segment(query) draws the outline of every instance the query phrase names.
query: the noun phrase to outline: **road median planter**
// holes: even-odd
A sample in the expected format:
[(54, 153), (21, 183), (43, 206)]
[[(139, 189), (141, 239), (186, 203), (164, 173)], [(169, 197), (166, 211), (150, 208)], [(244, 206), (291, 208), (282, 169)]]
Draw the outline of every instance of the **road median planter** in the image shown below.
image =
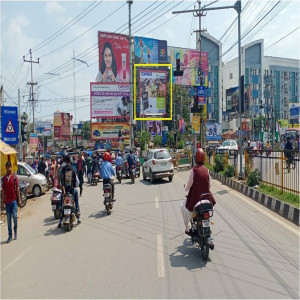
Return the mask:
[(293, 206), (278, 199), (263, 193), (255, 189), (250, 187), (243, 183), (232, 178), (227, 178), (220, 174), (210, 170), (210, 174), (211, 178), (216, 179), (224, 184), (237, 191), (245, 195), (259, 203), (263, 205), (299, 226), (299, 208)]

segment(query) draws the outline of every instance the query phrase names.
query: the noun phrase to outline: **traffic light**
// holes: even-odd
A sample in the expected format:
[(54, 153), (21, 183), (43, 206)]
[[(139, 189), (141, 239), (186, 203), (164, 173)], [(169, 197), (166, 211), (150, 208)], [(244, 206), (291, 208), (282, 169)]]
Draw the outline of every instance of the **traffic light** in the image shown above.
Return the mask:
[(21, 142), (23, 142), (27, 141), (25, 127), (26, 126), (21, 123)]
[(176, 59), (176, 71), (173, 72), (173, 76), (183, 76), (183, 70), (180, 70), (180, 59)]

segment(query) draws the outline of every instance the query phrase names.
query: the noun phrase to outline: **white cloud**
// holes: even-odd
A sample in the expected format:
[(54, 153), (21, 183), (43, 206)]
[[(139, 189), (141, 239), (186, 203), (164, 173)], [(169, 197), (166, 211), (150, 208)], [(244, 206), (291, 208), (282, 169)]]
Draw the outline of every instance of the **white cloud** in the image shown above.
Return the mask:
[(60, 5), (59, 3), (55, 2), (48, 2), (46, 3), (46, 7), (48, 14), (52, 15), (51, 14), (63, 13), (65, 12), (65, 8)]

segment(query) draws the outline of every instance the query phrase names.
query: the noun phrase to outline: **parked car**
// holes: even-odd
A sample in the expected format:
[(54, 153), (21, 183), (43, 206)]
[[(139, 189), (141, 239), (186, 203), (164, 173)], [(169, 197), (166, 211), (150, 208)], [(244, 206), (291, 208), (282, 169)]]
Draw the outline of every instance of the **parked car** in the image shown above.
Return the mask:
[(238, 155), (238, 150), (239, 148), (236, 141), (234, 140), (225, 140), (220, 147), (216, 148), (216, 154), (221, 153), (223, 153), (228, 152), (229, 156), (232, 156), (237, 157)]
[(145, 162), (144, 162), (142, 171), (143, 173), (143, 180), (146, 180), (148, 176), (149, 177), (152, 184), (156, 178), (161, 178), (168, 177), (169, 181), (171, 182), (173, 178), (174, 174), (174, 172), (172, 160), (171, 156), (168, 150), (163, 148), (161, 149), (153, 149), (149, 150), (147, 158), (145, 158)]
[(47, 180), (45, 176), (41, 174), (35, 172), (27, 163), (23, 162), (17, 162), (18, 166), (17, 175), (19, 181), (23, 181), (30, 184), (27, 190), (28, 194), (32, 194), (36, 197), (38, 197), (47, 190)]

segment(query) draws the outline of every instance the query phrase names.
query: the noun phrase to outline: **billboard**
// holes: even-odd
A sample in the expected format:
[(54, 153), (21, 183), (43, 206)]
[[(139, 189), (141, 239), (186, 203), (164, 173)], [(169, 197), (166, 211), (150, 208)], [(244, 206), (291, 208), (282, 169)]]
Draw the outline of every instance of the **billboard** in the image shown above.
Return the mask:
[(9, 145), (12, 144), (18, 144), (18, 136), (19, 132), (18, 123), (18, 107), (2, 106), (1, 109), (1, 123), (2, 139), (5, 143)]
[(200, 116), (192, 116), (192, 132), (193, 134), (197, 133), (196, 134), (200, 132)]
[[(290, 122), (290, 124), (294, 126), (295, 125), (300, 123), (300, 104), (298, 103), (290, 103), (289, 106)], [(297, 127), (296, 125), (295, 127)]]
[[(200, 85), (200, 82), (198, 74), (199, 60), (200, 60), (199, 55), (199, 51), (197, 50), (180, 48), (172, 47), (168, 47), (168, 54), (170, 58), (170, 63), (174, 66), (176, 66), (176, 59), (180, 59), (181, 70), (183, 70), (183, 76), (179, 76), (173, 77), (173, 84), (184, 85)], [(201, 58), (203, 81), (203, 85), (206, 86), (208, 85), (208, 52), (201, 52)]]
[(165, 71), (153, 70), (149, 70), (143, 69), (145, 70), (139, 70), (139, 80), (140, 84), (139, 97), (140, 105), (140, 116), (151, 115), (166, 115), (166, 94), (167, 72)]
[(167, 46), (167, 41), (163, 40), (158, 40), (149, 38), (141, 37), (135, 37), (134, 39), (135, 59), (135, 63), (142, 64), (151, 64), (164, 63), (168, 63)]
[[(239, 86), (227, 89), (226, 90), (226, 111), (229, 112), (239, 112)], [(249, 111), (249, 107), (252, 106), (252, 110), (255, 114), (255, 109), (258, 109), (258, 106), (254, 106), (252, 102), (251, 93), (251, 89), (250, 85), (248, 85), (244, 87), (244, 111)]]
[(214, 123), (212, 124), (207, 124), (206, 127), (206, 139), (207, 141), (218, 140), (222, 140), (222, 124), (220, 123)]
[(99, 72), (96, 81), (99, 82), (124, 82), (129, 83), (129, 43), (128, 36), (114, 33), (104, 32), (99, 31), (98, 34), (99, 61)]
[(35, 132), (36, 132), (41, 135), (46, 136), (50, 136), (52, 135), (51, 126), (51, 122), (36, 121), (35, 124)]
[(91, 107), (91, 118), (112, 117), (117, 118), (130, 117), (129, 112), (130, 103), (129, 105), (130, 98), (130, 88), (129, 84), (121, 84), (109, 83), (111, 84), (103, 83), (90, 83)]
[(179, 131), (180, 133), (184, 133), (185, 131), (185, 121), (182, 117), (179, 121)]
[(162, 135), (162, 122), (160, 121), (147, 121), (147, 131), (151, 133), (151, 136), (155, 136), (156, 134), (161, 135)]
[(54, 113), (54, 119), (53, 123), (54, 127), (54, 139), (57, 140), (70, 140), (71, 130), (71, 118), (69, 113), (62, 113), (58, 112), (60, 113)]
[[(91, 123), (91, 139), (93, 140), (97, 140), (120, 139), (124, 140), (125, 139), (129, 139), (130, 135), (130, 127), (128, 123), (121, 123), (117, 122), (119, 123)], [(119, 138), (119, 134), (121, 130), (121, 135)]]
[(30, 148), (31, 150), (29, 151), (34, 152), (38, 151), (37, 150), (37, 145), (39, 140), (38, 139), (38, 135), (35, 133), (30, 133)]

